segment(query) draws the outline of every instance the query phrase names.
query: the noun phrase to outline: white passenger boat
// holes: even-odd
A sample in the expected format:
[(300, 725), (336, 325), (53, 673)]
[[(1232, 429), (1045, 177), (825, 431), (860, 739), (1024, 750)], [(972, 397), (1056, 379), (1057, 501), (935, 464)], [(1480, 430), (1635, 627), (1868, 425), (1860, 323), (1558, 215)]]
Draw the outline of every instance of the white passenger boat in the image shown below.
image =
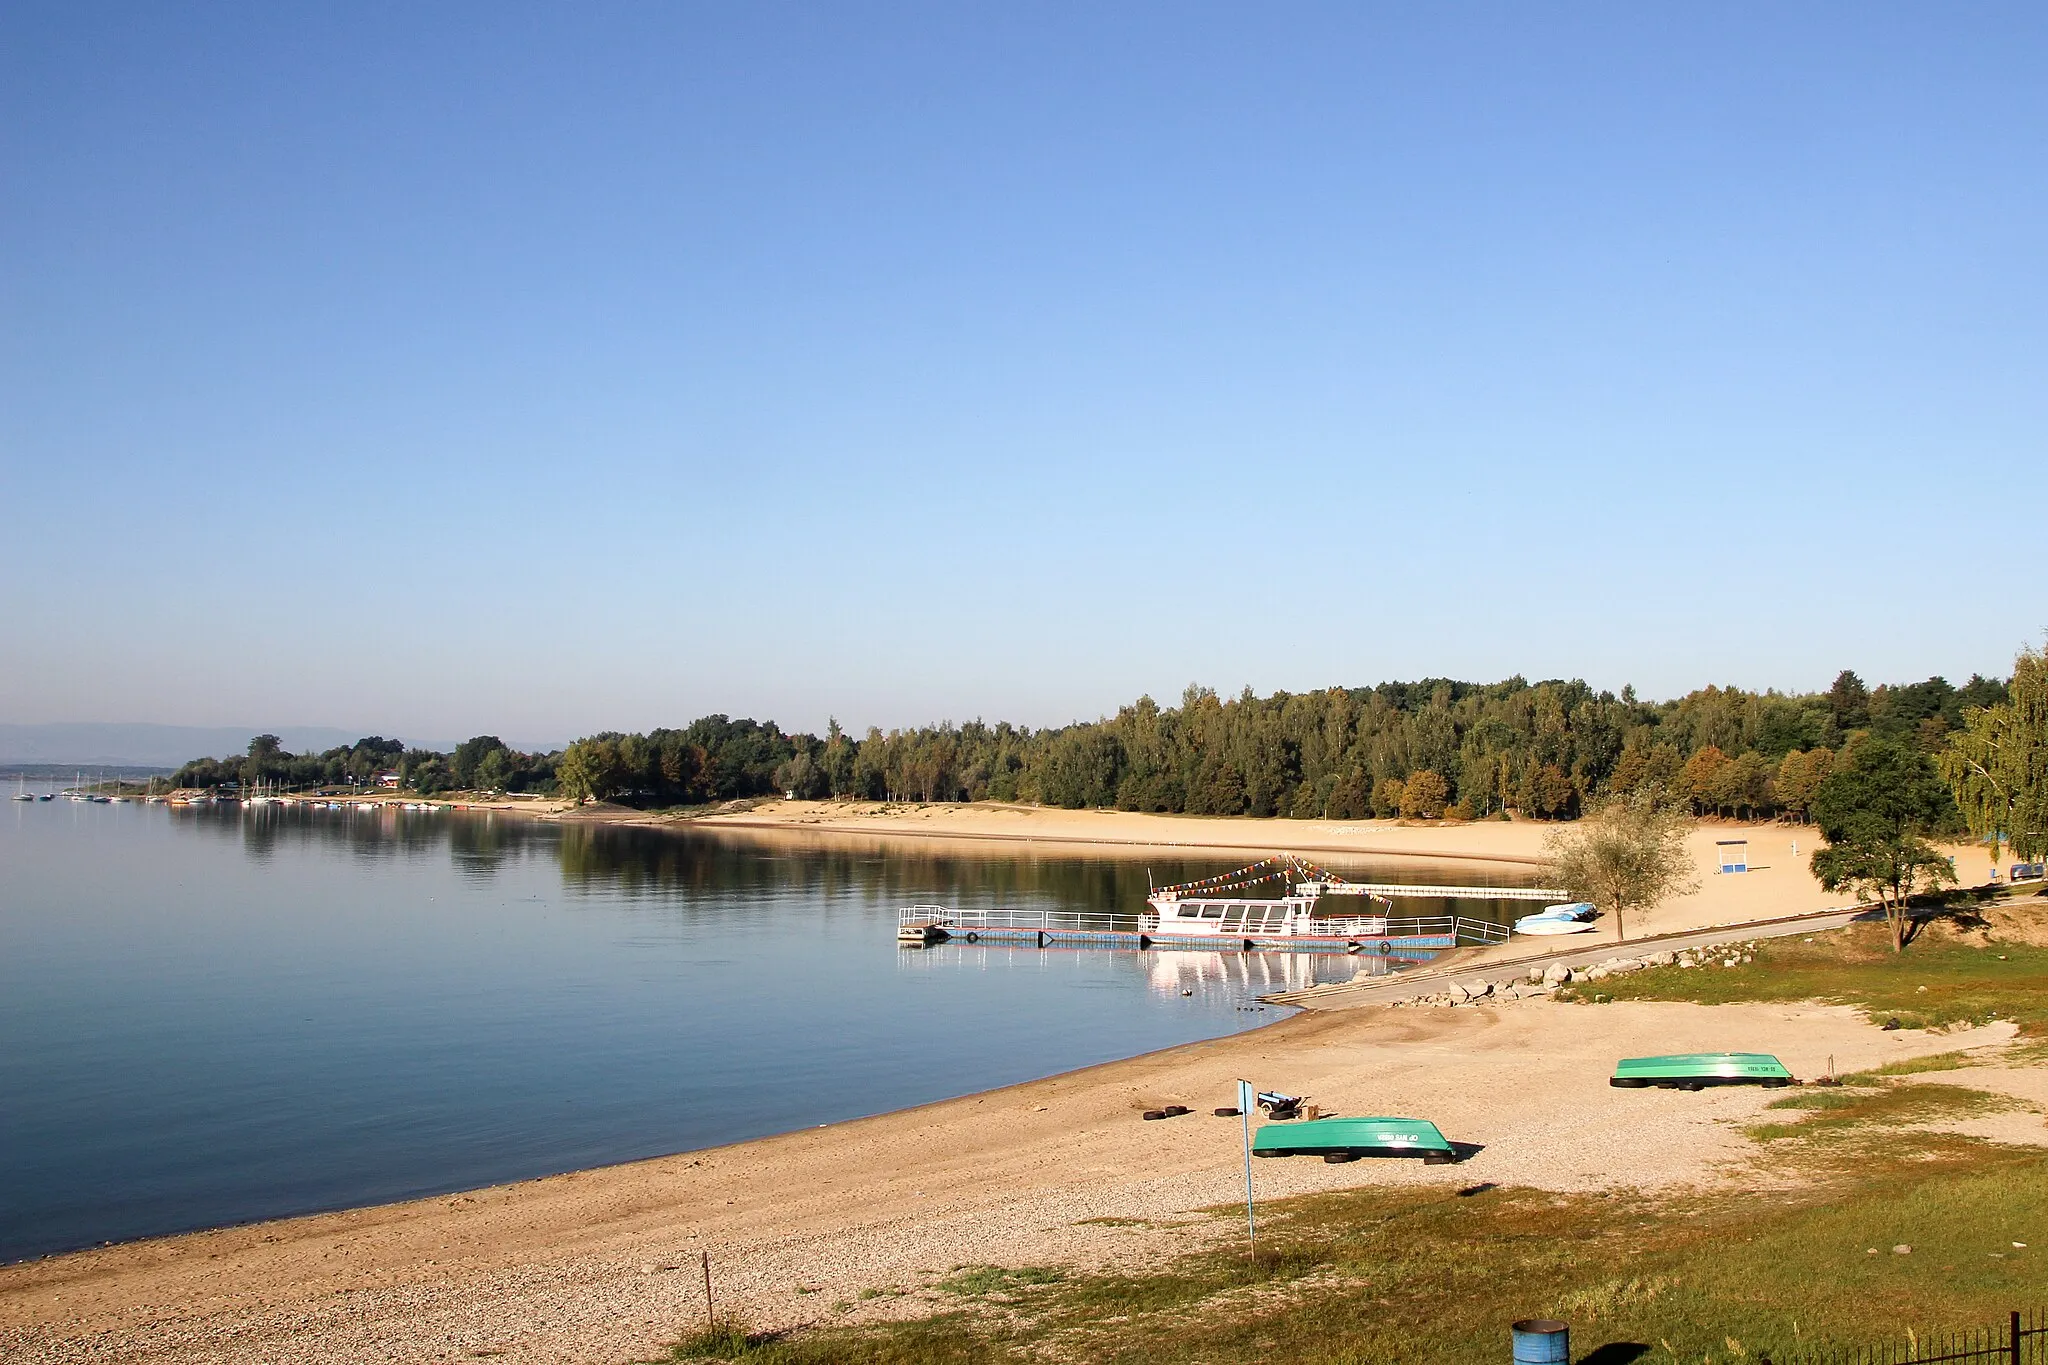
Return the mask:
[(1172, 893), (1157, 893), (1148, 899), (1149, 912), (1144, 916), (1143, 931), (1154, 938), (1249, 939), (1253, 941), (1315, 939), (1346, 941), (1383, 937), (1390, 923), (1386, 915), (1317, 916), (1319, 895), (1292, 895), (1270, 899), (1185, 897)]
[[(1273, 858), (1215, 878), (1156, 889), (1148, 896), (1141, 932), (1151, 938), (1163, 940), (1214, 940), (1253, 944), (1314, 942), (1353, 948), (1388, 938), (1390, 900), (1360, 893), (1333, 875), (1295, 858)], [(1380, 912), (1363, 915), (1316, 915), (1317, 906), (1326, 895), (1340, 895)], [(1243, 891), (1269, 879), (1286, 882), (1288, 894), (1270, 898), (1250, 898)]]

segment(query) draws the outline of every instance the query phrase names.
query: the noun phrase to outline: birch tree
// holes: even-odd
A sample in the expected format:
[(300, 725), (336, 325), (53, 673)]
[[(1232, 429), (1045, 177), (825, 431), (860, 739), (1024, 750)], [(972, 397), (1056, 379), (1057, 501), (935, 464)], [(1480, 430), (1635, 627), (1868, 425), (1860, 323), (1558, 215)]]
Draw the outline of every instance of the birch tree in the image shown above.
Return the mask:
[(2048, 657), (2029, 648), (2017, 658), (2008, 701), (1965, 712), (1964, 729), (1952, 736), (1935, 762), (1971, 833), (1989, 843), (1994, 864), (2002, 841), (2024, 860), (2040, 860), (2048, 851)]

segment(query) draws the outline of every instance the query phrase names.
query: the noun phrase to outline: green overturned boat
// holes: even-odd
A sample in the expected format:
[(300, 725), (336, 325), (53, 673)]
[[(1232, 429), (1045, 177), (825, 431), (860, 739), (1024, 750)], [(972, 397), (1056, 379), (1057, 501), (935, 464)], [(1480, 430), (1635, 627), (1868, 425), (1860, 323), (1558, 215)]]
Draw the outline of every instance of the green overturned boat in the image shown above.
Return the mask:
[(1721, 1053), (1687, 1054), (1621, 1059), (1609, 1084), (1621, 1088), (1652, 1087), (1698, 1090), (1711, 1086), (1752, 1084), (1775, 1088), (1798, 1083), (1776, 1056), (1768, 1054), (1725, 1052)]
[(1320, 1155), (1328, 1163), (1346, 1162), (1369, 1156), (1421, 1156), (1426, 1164), (1446, 1164), (1456, 1160), (1456, 1149), (1430, 1121), (1393, 1117), (1339, 1117), (1260, 1126), (1253, 1140), (1253, 1155), (1261, 1157)]

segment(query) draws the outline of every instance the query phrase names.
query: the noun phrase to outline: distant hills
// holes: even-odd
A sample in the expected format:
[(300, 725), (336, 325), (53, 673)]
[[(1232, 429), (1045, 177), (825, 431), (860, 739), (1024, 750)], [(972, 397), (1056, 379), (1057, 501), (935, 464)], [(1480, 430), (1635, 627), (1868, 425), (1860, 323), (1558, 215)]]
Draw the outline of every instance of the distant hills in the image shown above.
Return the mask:
[[(367, 732), (320, 726), (290, 726), (205, 727), (146, 723), (82, 723), (0, 724), (0, 764), (53, 764), (160, 767), (173, 768), (197, 757), (221, 757), (245, 753), (251, 736), (266, 733), (276, 734), (288, 752), (317, 752), (354, 743)], [(456, 742), (387, 735), (391, 738), (404, 738), (410, 746), (445, 752), (453, 749)]]

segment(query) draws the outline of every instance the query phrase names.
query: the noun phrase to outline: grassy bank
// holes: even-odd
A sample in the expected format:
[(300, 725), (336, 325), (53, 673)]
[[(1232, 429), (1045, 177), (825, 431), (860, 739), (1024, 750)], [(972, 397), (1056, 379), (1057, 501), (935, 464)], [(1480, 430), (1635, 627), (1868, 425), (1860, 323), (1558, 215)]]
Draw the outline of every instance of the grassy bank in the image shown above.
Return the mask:
[[(971, 1365), (1020, 1359), (1119, 1363), (1277, 1361), (1315, 1365), (1502, 1360), (1510, 1321), (1552, 1315), (1572, 1324), (1576, 1359), (1735, 1362), (1987, 1323), (2048, 1296), (2048, 1154), (1939, 1131), (1941, 1122), (2025, 1106), (1999, 1095), (1916, 1078), (1967, 1064), (1955, 1053), (1844, 1078), (1843, 1088), (1802, 1090), (1777, 1099), (1768, 1120), (1751, 1126), (1760, 1177), (1741, 1193), (1560, 1195), (1520, 1188), (1371, 1188), (1279, 1202), (1264, 1209), (1256, 1264), (1236, 1241), (1169, 1259), (1147, 1274), (1077, 1274), (1058, 1267), (955, 1267), (920, 1284), (875, 1286), (868, 1294), (908, 1300), (921, 1315), (910, 1321), (859, 1327), (820, 1325), (782, 1337), (750, 1337), (741, 1329), (678, 1344), (670, 1359), (710, 1358), (785, 1365), (862, 1360), (904, 1365)], [(1761, 945), (1746, 966), (1643, 971), (1593, 988), (1610, 998), (1702, 1001), (1832, 999), (1914, 1028), (2011, 1018), (2021, 1027), (2020, 1057), (2048, 1042), (2048, 951), (1966, 922), (1928, 930), (1903, 956), (1891, 953), (1881, 925)]]
[(1605, 1345), (1617, 1361), (1644, 1347), (1658, 1360), (1735, 1361), (1827, 1342), (1854, 1343), (1991, 1320), (2041, 1296), (2043, 1251), (2011, 1245), (2040, 1239), (2048, 1220), (2048, 1161), (2036, 1154), (1932, 1135), (1858, 1154), (1856, 1170), (1796, 1192), (1741, 1197), (1558, 1196), (1525, 1189), (1371, 1189), (1288, 1201), (1269, 1209), (1257, 1265), (1232, 1248), (1183, 1257), (1148, 1275), (958, 1272), (924, 1292), (936, 1311), (919, 1321), (858, 1329), (816, 1329), (780, 1340), (750, 1340), (739, 1334), (681, 1344), (674, 1359), (700, 1355), (778, 1365), (864, 1360), (911, 1365), (970, 1365), (1023, 1358), (1124, 1363), (1274, 1361), (1337, 1365), (1371, 1362), (1495, 1362), (1505, 1357), (1509, 1321), (1552, 1314), (1571, 1323), (1580, 1359)]
[(2014, 929), (2025, 917), (2048, 925), (2048, 905), (2032, 899), (1966, 910), (1924, 926), (1904, 953), (1892, 952), (1884, 925), (1862, 924), (1808, 938), (1766, 939), (1747, 952), (1752, 960), (1734, 967), (1659, 968), (1607, 979), (1572, 993), (1583, 1000), (1665, 1000), (1717, 1004), (1751, 1001), (1821, 1000), (1854, 1005), (1880, 1023), (1896, 1018), (1901, 1027), (1928, 1028), (2009, 1020), (2035, 1045), (2048, 1043), (2048, 948), (2025, 941)]

